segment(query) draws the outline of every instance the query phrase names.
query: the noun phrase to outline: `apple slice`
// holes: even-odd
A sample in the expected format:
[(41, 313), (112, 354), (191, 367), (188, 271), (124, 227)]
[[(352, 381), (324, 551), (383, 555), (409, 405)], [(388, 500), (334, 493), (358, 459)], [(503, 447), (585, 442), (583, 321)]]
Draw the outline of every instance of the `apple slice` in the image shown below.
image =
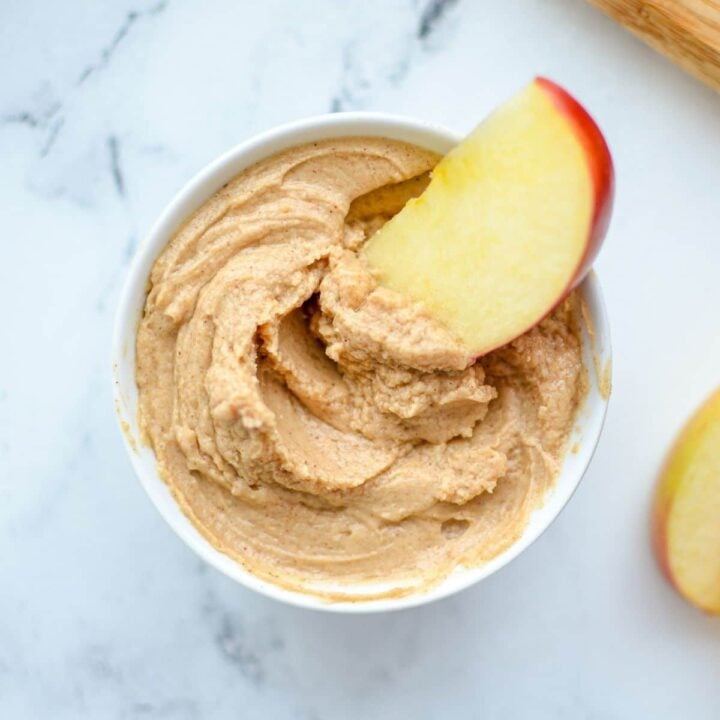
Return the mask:
[(660, 566), (674, 587), (689, 601), (707, 612), (720, 614), (720, 390), (717, 390), (689, 421), (679, 436), (668, 458), (657, 488), (653, 511), (653, 543)]
[(435, 166), (429, 186), (370, 238), (362, 251), (380, 284), (424, 303), (427, 310), (465, 343), (473, 356), (480, 356), (516, 338), (547, 315), (585, 276), (600, 246), (608, 224), (613, 196), (613, 168), (610, 152), (598, 128), (589, 115), (566, 91), (547, 79), (538, 78), (493, 113)]

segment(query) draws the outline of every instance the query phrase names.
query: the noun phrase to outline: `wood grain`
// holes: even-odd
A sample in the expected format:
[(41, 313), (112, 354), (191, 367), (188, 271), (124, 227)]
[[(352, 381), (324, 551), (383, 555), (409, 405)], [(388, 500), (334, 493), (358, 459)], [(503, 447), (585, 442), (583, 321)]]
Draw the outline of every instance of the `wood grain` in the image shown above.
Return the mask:
[(694, 75), (720, 91), (720, 0), (589, 0), (653, 47), (666, 55)]

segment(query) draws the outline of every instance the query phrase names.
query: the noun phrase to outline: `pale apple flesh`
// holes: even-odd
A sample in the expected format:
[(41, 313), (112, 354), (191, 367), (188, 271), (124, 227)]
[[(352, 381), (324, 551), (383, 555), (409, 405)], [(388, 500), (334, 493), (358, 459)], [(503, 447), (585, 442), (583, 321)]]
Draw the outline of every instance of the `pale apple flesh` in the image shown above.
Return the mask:
[(470, 356), (479, 356), (513, 340), (542, 319), (582, 280), (597, 253), (607, 226), (613, 195), (613, 165), (607, 145), (593, 120), (570, 95), (550, 81), (539, 78), (492, 114), (438, 164), (425, 191), (407, 205), (366, 243), (363, 253), (380, 284), (422, 302), (429, 313), (447, 326), (468, 347)]
[(698, 607), (713, 614), (720, 614), (720, 390), (718, 390), (690, 420), (678, 438), (668, 457), (656, 491), (653, 513), (653, 543), (658, 561), (665, 575), (682, 596)]

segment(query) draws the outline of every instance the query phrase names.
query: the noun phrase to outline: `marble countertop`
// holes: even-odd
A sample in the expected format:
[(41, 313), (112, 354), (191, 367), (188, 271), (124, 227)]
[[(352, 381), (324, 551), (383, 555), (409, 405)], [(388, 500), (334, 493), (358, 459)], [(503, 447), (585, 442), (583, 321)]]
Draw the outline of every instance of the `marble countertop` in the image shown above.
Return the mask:
[[(646, 539), (649, 496), (665, 449), (685, 416), (720, 380), (720, 241), (720, 98), (627, 34), (581, 0), (416, 0), (114, 1), (5, 0), (0, 11), (0, 186), (3, 198), (0, 291), (5, 327), (0, 363), (0, 712), (2, 718), (279, 718), (560, 718), (610, 720), (629, 718), (717, 720), (720, 704), (720, 622), (701, 615), (675, 596), (657, 574)], [(603, 438), (583, 484), (562, 516), (522, 557), (481, 585), (428, 607), (380, 616), (333, 616), (286, 607), (245, 590), (201, 563), (167, 528), (133, 476), (113, 415), (109, 374), (110, 334), (119, 289), (136, 243), (171, 196), (193, 173), (228, 147), (279, 122), (328, 111), (369, 109), (408, 114), (466, 131), (493, 106), (539, 72), (572, 88), (598, 118), (615, 153), (619, 186), (614, 222), (597, 266), (614, 328), (614, 393)]]

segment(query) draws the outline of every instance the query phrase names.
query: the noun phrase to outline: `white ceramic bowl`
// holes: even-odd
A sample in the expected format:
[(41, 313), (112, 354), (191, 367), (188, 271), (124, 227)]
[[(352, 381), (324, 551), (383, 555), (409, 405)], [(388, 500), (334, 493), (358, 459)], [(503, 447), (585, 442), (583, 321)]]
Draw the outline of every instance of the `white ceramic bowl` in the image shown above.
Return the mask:
[(254, 576), (229, 557), (218, 551), (203, 537), (182, 512), (156, 470), (155, 457), (150, 448), (141, 444), (137, 420), (138, 395), (135, 379), (135, 335), (145, 301), (147, 280), (153, 263), (180, 223), (224, 184), (248, 166), (281, 150), (306, 142), (345, 136), (377, 136), (405, 141), (444, 154), (460, 141), (459, 136), (444, 128), (406, 118), (377, 113), (341, 113), (310, 118), (273, 129), (233, 148), (207, 166), (186, 184), (165, 209), (137, 251), (127, 276), (117, 312), (112, 353), (113, 392), (117, 414), (133, 467), (152, 502), (179, 537), (207, 562), (243, 585), (273, 598), (303, 607), (346, 612), (386, 611), (414, 606), (447, 596), (490, 576), (526, 549), (556, 518), (579, 484), (590, 461), (599, 438), (607, 408), (607, 393), (601, 389), (609, 383), (610, 343), (606, 314), (598, 282), (592, 272), (582, 284), (590, 330), (585, 329), (584, 357), (590, 380), (590, 389), (578, 415), (570, 443), (577, 451), (568, 453), (554, 487), (548, 492), (544, 504), (533, 513), (523, 534), (510, 548), (480, 567), (459, 568), (440, 584), (430, 590), (406, 597), (352, 602), (330, 602), (275, 586)]

